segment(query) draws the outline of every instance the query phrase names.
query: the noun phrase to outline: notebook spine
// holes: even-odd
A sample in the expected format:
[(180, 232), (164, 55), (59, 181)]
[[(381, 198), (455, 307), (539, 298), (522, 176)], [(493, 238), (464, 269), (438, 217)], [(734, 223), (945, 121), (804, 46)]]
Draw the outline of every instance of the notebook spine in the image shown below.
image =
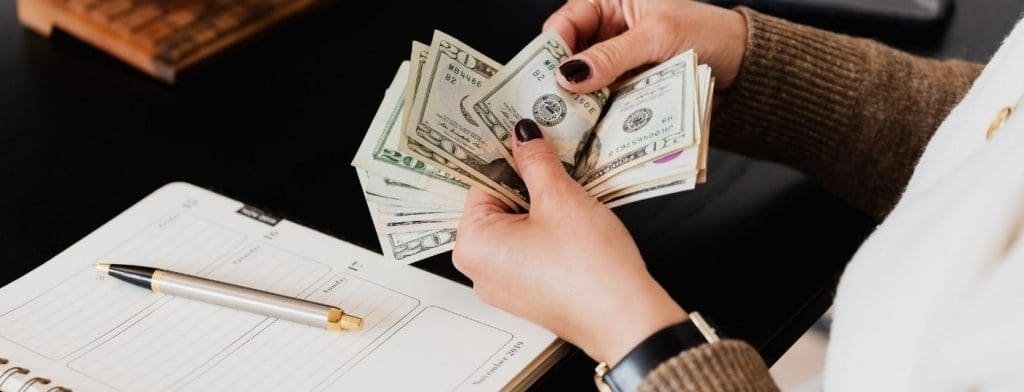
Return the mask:
[[(3, 369), (0, 373), (0, 392), (30, 392), (34, 391), (57, 392), (72, 392), (72, 390), (64, 387), (55, 385), (51, 386), (51, 380), (43, 377), (34, 377), (28, 378), (19, 386), (13, 384), (19, 380), (14, 376), (21, 375), (20, 377), (29, 377), (31, 370), (24, 367), (16, 366), (7, 359), (0, 356), (0, 369)], [(10, 388), (18, 387), (16, 389), (5, 389), (5, 384), (10, 384)]]

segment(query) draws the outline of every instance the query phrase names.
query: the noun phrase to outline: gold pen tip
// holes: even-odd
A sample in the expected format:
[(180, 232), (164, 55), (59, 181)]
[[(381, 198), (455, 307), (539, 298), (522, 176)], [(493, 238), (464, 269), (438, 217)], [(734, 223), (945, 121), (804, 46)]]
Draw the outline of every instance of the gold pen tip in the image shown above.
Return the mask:
[(358, 330), (362, 329), (363, 323), (362, 318), (346, 314), (341, 317), (339, 323), (342, 329), (347, 330)]
[(326, 328), (334, 331), (353, 330), (358, 330), (362, 328), (363, 320), (359, 317), (347, 314), (340, 309), (335, 307), (333, 307), (328, 310)]
[(111, 264), (99, 263), (95, 265), (96, 269), (103, 272), (104, 274), (109, 273), (109, 269), (110, 265)]

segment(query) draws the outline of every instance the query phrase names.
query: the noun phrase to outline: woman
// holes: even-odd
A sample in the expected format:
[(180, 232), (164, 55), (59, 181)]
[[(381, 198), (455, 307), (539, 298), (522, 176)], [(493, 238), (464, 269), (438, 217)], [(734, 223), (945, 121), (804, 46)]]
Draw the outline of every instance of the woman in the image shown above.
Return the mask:
[[(582, 51), (560, 66), (560, 85), (577, 92), (595, 91), (637, 66), (663, 61), (691, 47), (714, 69), (724, 100), (716, 107), (713, 142), (720, 147), (794, 166), (855, 207), (884, 221), (852, 259), (840, 282), (824, 379), (826, 390), (1024, 390), (1024, 341), (1016, 332), (1024, 330), (1024, 260), (1021, 228), (1024, 218), (1024, 116), (1012, 114), (1024, 91), (1024, 27), (1018, 26), (987, 67), (959, 61), (937, 61), (914, 57), (875, 43), (796, 25), (742, 8), (730, 10), (682, 0), (569, 1), (544, 24)], [(651, 278), (630, 235), (613, 213), (588, 195), (565, 173), (552, 149), (535, 124), (526, 119), (517, 125), (513, 156), (534, 200), (529, 214), (510, 214), (497, 199), (471, 189), (453, 258), (457, 267), (471, 278), (480, 299), (546, 327), (611, 368), (602, 378), (618, 390), (775, 390), (775, 386), (757, 352), (743, 341), (714, 339)], [(623, 318), (622, 309), (629, 309), (629, 322), (607, 327), (609, 321)]]

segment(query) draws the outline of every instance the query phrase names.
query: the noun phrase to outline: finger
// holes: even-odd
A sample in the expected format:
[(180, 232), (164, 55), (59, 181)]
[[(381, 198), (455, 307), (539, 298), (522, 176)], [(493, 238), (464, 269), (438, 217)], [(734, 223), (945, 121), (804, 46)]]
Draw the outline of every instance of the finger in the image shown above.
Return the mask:
[(507, 206), (497, 198), (489, 194), (478, 186), (472, 186), (466, 198), (463, 217), (471, 216), (488, 215), (498, 213), (505, 213), (509, 212)]
[(519, 174), (526, 185), (530, 195), (531, 203), (534, 207), (546, 200), (562, 197), (565, 191), (577, 188), (582, 189), (568, 174), (553, 145), (543, 137), (543, 133), (535, 122), (530, 119), (522, 119), (516, 125), (515, 130), (517, 141), (513, 146), (513, 157)]
[(553, 30), (560, 35), (570, 48), (577, 50), (594, 38), (600, 25), (600, 16), (594, 6), (585, 0), (570, 0), (546, 20), (542, 28), (543, 31)]
[(573, 56), (562, 64), (559, 68), (557, 79), (560, 85), (567, 90), (580, 93), (587, 93), (598, 90), (609, 85), (625, 72), (654, 60), (657, 53), (657, 46), (651, 44), (650, 39), (660, 39), (654, 36), (649, 39), (645, 29), (631, 29), (619, 35), (593, 45), (586, 50)]
[(496, 197), (489, 194), (478, 186), (472, 186), (466, 198), (464, 212), (457, 229), (458, 236), (452, 257), (455, 268), (472, 279), (477, 279), (479, 274), (488, 271), (486, 265), (489, 259), (486, 254), (491, 249), (487, 246), (494, 241), (495, 237), (508, 230), (508, 226), (505, 222), (514, 215), (508, 213), (508, 207)]

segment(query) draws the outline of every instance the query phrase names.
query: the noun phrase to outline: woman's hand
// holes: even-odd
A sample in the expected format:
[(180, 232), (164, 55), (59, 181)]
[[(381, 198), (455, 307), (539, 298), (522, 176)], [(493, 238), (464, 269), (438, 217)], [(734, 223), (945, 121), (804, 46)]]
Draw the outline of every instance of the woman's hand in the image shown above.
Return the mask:
[(631, 236), (616, 216), (605, 206), (589, 195), (567, 174), (551, 144), (543, 138), (540, 130), (532, 120), (521, 120), (517, 126), (513, 153), (519, 173), (527, 185), (532, 200), (529, 214), (510, 213), (502, 202), (475, 188), (471, 189), (458, 230), (459, 237), (453, 255), (454, 265), (473, 281), (475, 293), (485, 302), (537, 323), (580, 347), (593, 358), (614, 364), (645, 338), (662, 328), (686, 319), (686, 314), (651, 277)]
[(594, 4), (587, 0), (570, 0), (544, 23), (544, 30), (553, 29), (578, 53), (561, 65), (558, 80), (561, 86), (571, 91), (584, 93), (594, 91), (609, 85), (626, 72), (644, 64), (663, 62), (684, 51), (692, 48), (698, 53), (700, 62), (709, 64), (717, 77), (716, 85), (723, 90), (730, 86), (738, 71), (745, 51), (747, 28), (744, 16), (738, 12), (688, 0), (594, 0)]

